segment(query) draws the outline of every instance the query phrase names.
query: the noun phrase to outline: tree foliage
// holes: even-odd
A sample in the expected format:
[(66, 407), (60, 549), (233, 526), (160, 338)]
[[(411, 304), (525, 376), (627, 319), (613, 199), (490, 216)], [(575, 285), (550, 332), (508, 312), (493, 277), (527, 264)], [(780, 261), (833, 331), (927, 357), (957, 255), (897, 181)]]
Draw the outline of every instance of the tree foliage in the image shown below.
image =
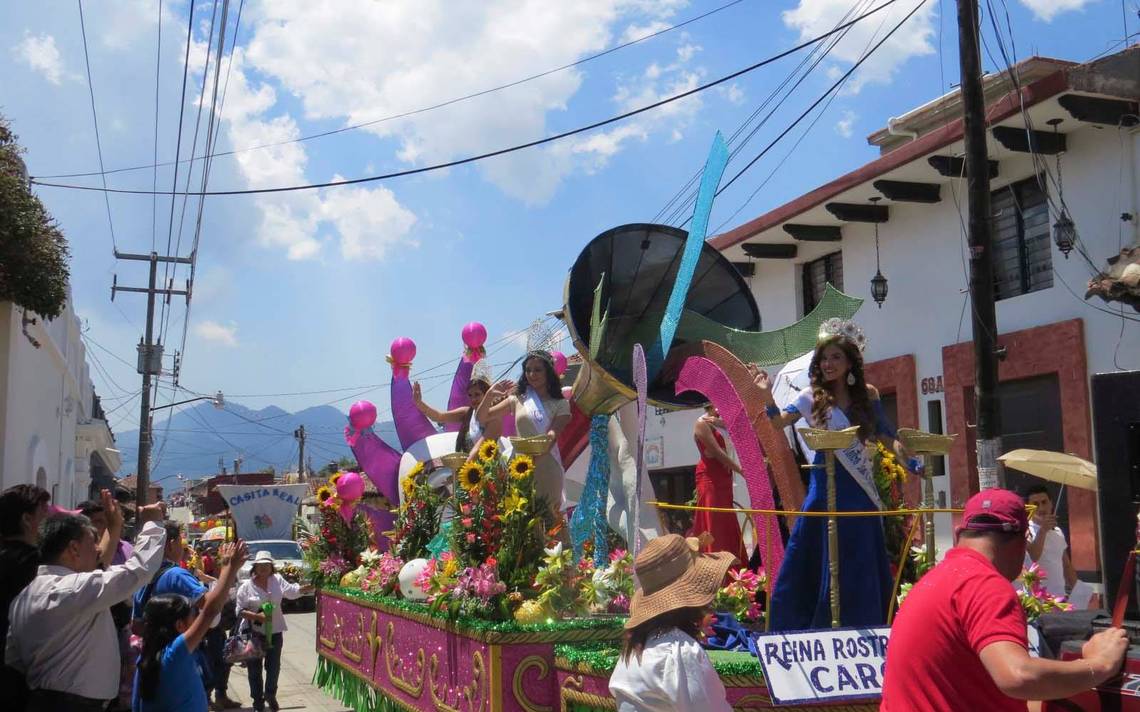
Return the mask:
[(37, 196), (31, 193), (23, 177), (22, 151), (4, 118), (0, 116), (0, 301), (9, 301), (48, 318), (55, 318), (62, 313), (66, 303), (69, 274), (68, 263), (68, 248), (66, 239)]

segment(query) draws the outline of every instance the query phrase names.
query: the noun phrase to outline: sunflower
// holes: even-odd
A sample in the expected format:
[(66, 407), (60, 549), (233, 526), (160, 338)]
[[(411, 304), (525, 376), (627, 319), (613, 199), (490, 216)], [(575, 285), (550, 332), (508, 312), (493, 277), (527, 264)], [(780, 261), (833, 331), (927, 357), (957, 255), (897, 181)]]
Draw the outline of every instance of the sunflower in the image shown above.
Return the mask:
[(415, 480), (411, 473), (408, 473), (404, 478), (401, 483), (402, 490), (405, 502), (409, 501), (414, 497), (416, 486)]
[(512, 478), (516, 480), (522, 480), (533, 474), (535, 468), (533, 459), (530, 456), (521, 454), (513, 457), (509, 464), (509, 471)]
[(477, 489), (481, 484), (485, 474), (482, 466), (475, 462), (466, 462), (459, 470), (458, 475), (458, 479), (460, 486), (469, 491)]
[(417, 461), (415, 465), (410, 469), (406, 475), (407, 478), (411, 479), (420, 476), (424, 471), (424, 463)]
[(493, 440), (484, 440), (480, 446), (478, 451), (478, 455), (481, 460), (488, 461), (494, 460), (498, 457), (499, 451), (498, 444)]
[(344, 473), (342, 472), (338, 472), (334, 474), (329, 478), (329, 484), (334, 486), (340, 478)]
[(318, 504), (324, 506), (334, 497), (334, 493), (330, 487), (322, 485), (316, 491), (316, 497)]

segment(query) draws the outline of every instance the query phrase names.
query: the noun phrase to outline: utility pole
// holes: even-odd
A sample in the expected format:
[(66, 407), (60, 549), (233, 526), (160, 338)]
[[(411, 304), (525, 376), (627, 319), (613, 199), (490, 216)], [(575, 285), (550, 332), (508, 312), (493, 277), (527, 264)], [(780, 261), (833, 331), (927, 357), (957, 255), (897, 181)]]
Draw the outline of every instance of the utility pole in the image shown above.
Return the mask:
[(979, 12), (977, 0), (957, 0), (959, 49), (965, 154), (965, 169), (968, 191), (968, 242), (970, 254), (970, 292), (975, 363), (976, 429), (976, 446), (979, 489), (1003, 486), (1004, 480), (997, 460), (1001, 447), (1001, 430), (998, 394), (998, 354), (991, 220), (990, 185), (985, 114), (979, 41)]
[(305, 428), (303, 424), (294, 431), (294, 436), (298, 441), (299, 445), (298, 462), (298, 475), (299, 481), (303, 482), (307, 479), (304, 474), (304, 461), (305, 435)]
[(153, 325), (156, 294), (164, 295), (169, 303), (170, 296), (178, 295), (186, 297), (188, 303), (190, 298), (189, 283), (185, 290), (175, 290), (169, 287), (161, 289), (156, 287), (157, 269), (159, 263), (191, 264), (192, 259), (172, 256), (161, 256), (152, 251), (149, 255), (121, 253), (116, 250), (113, 255), (118, 259), (133, 261), (144, 261), (149, 263), (149, 277), (148, 288), (117, 286), (117, 274), (112, 284), (112, 302), (117, 292), (147, 293), (147, 313), (144, 338), (138, 344), (138, 371), (142, 376), (137, 473), (137, 489), (136, 494), (137, 506), (141, 508), (149, 503), (149, 463), (152, 440), (151, 415), (151, 377), (161, 375), (163, 350), (161, 344), (153, 344)]

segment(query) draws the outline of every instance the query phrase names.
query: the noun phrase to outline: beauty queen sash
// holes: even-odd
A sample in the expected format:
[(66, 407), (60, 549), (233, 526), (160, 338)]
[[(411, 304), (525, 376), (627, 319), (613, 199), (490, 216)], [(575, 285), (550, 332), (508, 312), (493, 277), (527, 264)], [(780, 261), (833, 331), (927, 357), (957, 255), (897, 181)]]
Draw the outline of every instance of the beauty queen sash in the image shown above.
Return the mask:
[[(533, 425), (536, 435), (546, 434), (551, 428), (552, 420), (548, 415), (542, 401), (531, 387), (527, 389), (521, 404), (527, 417)], [(551, 446), (549, 453), (560, 466), (562, 461), (560, 452), (556, 443)]]
[[(847, 448), (835, 451), (835, 455), (870, 499), (877, 509), (882, 510), (883, 506), (873, 476), (873, 461), (866, 444), (856, 438), (855, 442)], [(811, 423), (812, 395), (810, 389), (804, 389), (796, 400), (795, 407), (806, 422), (813, 427), (818, 427)], [(830, 409), (830, 414), (827, 430), (844, 430), (852, 425), (848, 418), (841, 408), (834, 406)]]
[(482, 435), (482, 427), (476, 415), (477, 408), (471, 408), (471, 413), (469, 417), (468, 436), (470, 442), (474, 443), (478, 441)]

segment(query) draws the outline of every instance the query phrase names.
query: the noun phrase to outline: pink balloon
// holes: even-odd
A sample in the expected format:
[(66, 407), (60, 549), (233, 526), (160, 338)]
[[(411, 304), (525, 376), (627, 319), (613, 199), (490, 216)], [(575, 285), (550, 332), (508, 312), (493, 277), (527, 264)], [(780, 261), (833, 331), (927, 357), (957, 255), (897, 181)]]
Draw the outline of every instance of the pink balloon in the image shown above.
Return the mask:
[(397, 364), (404, 365), (411, 363), (416, 354), (416, 346), (414, 341), (407, 337), (399, 337), (391, 343), (390, 349), (390, 353), (393, 359)]
[(377, 410), (375, 405), (368, 401), (363, 400), (355, 403), (350, 407), (349, 416), (349, 420), (351, 425), (354, 429), (359, 431), (371, 427), (375, 422), (377, 418)]
[(461, 334), (463, 342), (467, 347), (474, 349), (483, 346), (487, 338), (487, 332), (485, 326), (478, 322), (471, 322), (463, 327)]
[(553, 359), (555, 372), (560, 377), (565, 374), (568, 366), (567, 358), (561, 351), (554, 351), (551, 355)]
[(336, 482), (337, 495), (343, 503), (351, 505), (354, 502), (360, 499), (364, 491), (364, 482), (358, 473), (352, 472), (348, 472), (341, 475)]

